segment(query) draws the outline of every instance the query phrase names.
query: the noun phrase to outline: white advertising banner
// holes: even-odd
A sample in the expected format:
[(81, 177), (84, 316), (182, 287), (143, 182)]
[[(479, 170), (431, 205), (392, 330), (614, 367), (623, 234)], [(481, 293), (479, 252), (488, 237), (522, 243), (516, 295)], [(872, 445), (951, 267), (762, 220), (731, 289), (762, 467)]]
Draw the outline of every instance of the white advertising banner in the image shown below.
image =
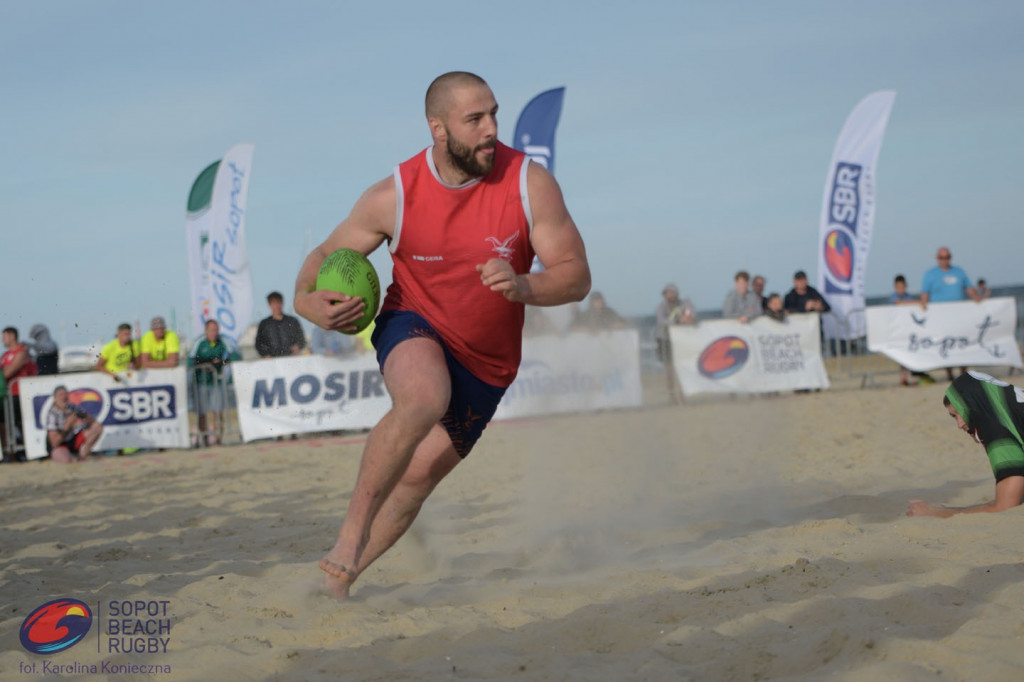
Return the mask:
[[(845, 319), (850, 311), (864, 308), (865, 276), (875, 214), (876, 168), (884, 134), (896, 95), (895, 91), (878, 91), (864, 98), (854, 109), (847, 119), (836, 142), (826, 180), (820, 220), (819, 247), (818, 288), (828, 301), (839, 319)], [(865, 334), (863, 317), (859, 315), (849, 319), (849, 329), (840, 334), (830, 319), (826, 319), (826, 334), (830, 337), (860, 338)]]
[(795, 314), (780, 322), (761, 316), (748, 323), (741, 323), (735, 320), (711, 320), (692, 325), (670, 327), (670, 337), (676, 371), (685, 396), (705, 393), (753, 393), (830, 387), (822, 359), (819, 316), (815, 314)]
[(193, 336), (202, 336), (206, 319), (210, 319), (209, 244), (209, 226), (214, 182), (220, 160), (206, 167), (196, 178), (189, 193), (186, 217), (186, 241), (189, 269), (190, 295), (192, 300), (190, 331)]
[(506, 392), (495, 414), (495, 420), (559, 413), (582, 412), (604, 409), (641, 406), (643, 400), (639, 353), (639, 333), (632, 328), (594, 333), (576, 332), (563, 336), (546, 336), (526, 338), (523, 343), (523, 354), (517, 378)]
[[(246, 441), (294, 434), (372, 428), (392, 405), (373, 354), (342, 359), (320, 356), (301, 356), (232, 363), (242, 439)], [(597, 333), (575, 333), (564, 336), (538, 337), (524, 340), (523, 357), (516, 381), (508, 388), (493, 419), (497, 420), (552, 414), (640, 406), (643, 401), (639, 355), (639, 336), (636, 330), (620, 330)]]
[(931, 303), (925, 310), (916, 305), (883, 306), (871, 307), (866, 310), (868, 345), (870, 351), (881, 353), (914, 372), (946, 367), (985, 366), (1000, 365), (1022, 368), (1021, 354), (1015, 337), (1016, 321), (1016, 302), (1011, 296), (975, 302)]
[(102, 436), (94, 448), (95, 452), (128, 448), (189, 448), (189, 427), (185, 367), (142, 370), (122, 374), (120, 382), (105, 373), (89, 372), (24, 378), (19, 381), (26, 453), (28, 460), (47, 456), (46, 415), (53, 403), (52, 396), (57, 386), (65, 386), (69, 392), (69, 402), (91, 415), (103, 425)]
[(374, 355), (368, 354), (351, 358), (339, 358), (323, 356), (298, 356), (232, 363), (240, 429), (244, 441), (295, 434), (370, 428), (376, 424), (392, 406)]
[(208, 214), (202, 219), (208, 229), (208, 243), (203, 244), (203, 249), (208, 249), (208, 254), (201, 253), (201, 265), (208, 270), (199, 275), (200, 282), (207, 282), (208, 291), (193, 296), (205, 295), (208, 302), (203, 320), (214, 319), (219, 322), (221, 336), (237, 347), (242, 336), (250, 324), (253, 308), (253, 297), (245, 228), (248, 190), (254, 146), (250, 143), (242, 143), (231, 148), (217, 165)]

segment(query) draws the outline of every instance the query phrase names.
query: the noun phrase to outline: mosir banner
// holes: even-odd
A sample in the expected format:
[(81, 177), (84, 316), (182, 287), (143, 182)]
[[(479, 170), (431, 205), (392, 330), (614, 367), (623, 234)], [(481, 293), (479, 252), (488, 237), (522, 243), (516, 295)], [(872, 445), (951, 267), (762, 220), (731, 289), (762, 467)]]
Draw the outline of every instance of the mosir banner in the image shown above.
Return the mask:
[(1021, 354), (1015, 337), (1016, 321), (1016, 303), (1012, 297), (983, 300), (980, 304), (972, 301), (929, 304), (927, 310), (915, 305), (885, 306), (870, 307), (866, 310), (868, 350), (882, 353), (912, 371), (926, 371), (944, 367), (987, 366), (1000, 365), (1022, 368)]
[(373, 355), (364, 355), (351, 358), (338, 358), (322, 356), (298, 356), (232, 363), (240, 429), (244, 441), (295, 434), (370, 428), (391, 408), (391, 401)]
[(706, 393), (753, 393), (802, 389), (829, 388), (828, 378), (822, 361), (819, 318), (817, 314), (795, 314), (780, 322), (760, 316), (747, 324), (733, 320), (711, 320), (692, 326), (675, 326), (670, 328), (670, 336), (677, 375), (685, 396)]

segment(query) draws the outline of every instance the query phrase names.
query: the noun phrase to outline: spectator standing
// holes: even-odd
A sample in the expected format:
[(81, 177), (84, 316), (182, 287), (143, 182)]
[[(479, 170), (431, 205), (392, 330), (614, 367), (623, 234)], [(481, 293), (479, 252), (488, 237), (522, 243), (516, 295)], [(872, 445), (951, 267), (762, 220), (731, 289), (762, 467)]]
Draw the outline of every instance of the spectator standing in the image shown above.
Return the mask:
[(222, 426), (223, 422), (221, 418), (225, 405), (224, 367), (229, 361), (240, 359), (239, 353), (231, 351), (219, 335), (219, 323), (211, 318), (204, 326), (204, 337), (196, 346), (189, 362), (193, 367), (196, 390), (197, 434), (192, 442), (193, 446), (198, 446), (202, 440), (207, 445), (221, 444)]
[(57, 345), (53, 340), (47, 327), (42, 324), (35, 324), (30, 328), (29, 336), (32, 341), (28, 344), (34, 356), (39, 375), (56, 375), (59, 370), (58, 362), (59, 356), (59, 350)]
[(975, 301), (981, 300), (964, 270), (951, 264), (951, 253), (947, 247), (939, 247), (936, 256), (937, 264), (925, 272), (922, 284), (921, 302), (924, 307), (933, 302), (949, 302), (962, 301), (969, 298)]
[(778, 293), (771, 293), (766, 299), (766, 304), (764, 314), (771, 319), (780, 322), (786, 322), (786, 312), (784, 308), (782, 296)]
[(298, 319), (283, 312), (284, 297), (278, 292), (274, 291), (267, 295), (268, 305), (271, 311), (271, 315), (261, 321), (258, 327), (255, 342), (255, 348), (258, 354), (264, 358), (298, 355), (305, 346), (305, 337)]
[(68, 390), (62, 385), (56, 387), (53, 394), (53, 402), (45, 418), (47, 433), (47, 450), (54, 461), (68, 463), (76, 460), (85, 462), (102, 433), (102, 425), (92, 416), (77, 406), (70, 403)]
[(984, 300), (991, 297), (992, 293), (991, 289), (987, 285), (987, 281), (983, 278), (979, 279), (975, 288), (976, 292), (978, 296), (978, 300)]
[(607, 304), (601, 292), (593, 292), (590, 296), (589, 307), (577, 316), (573, 324), (573, 330), (599, 331), (623, 328), (628, 326), (625, 320), (611, 308)]
[(696, 324), (697, 318), (692, 301), (688, 298), (681, 298), (676, 284), (669, 283), (664, 287), (661, 300), (656, 308), (656, 331), (657, 357), (665, 369), (667, 390), (672, 403), (680, 405), (683, 401), (683, 396), (675, 371), (669, 331), (670, 326), (678, 324)]
[(325, 330), (318, 326), (314, 326), (311, 334), (310, 349), (313, 354), (336, 357), (351, 356), (355, 351), (355, 341), (351, 336), (332, 330)]
[(12, 401), (12, 409), (16, 441), (21, 439), (22, 417), (19, 395), (19, 385), (18, 379), (37, 375), (38, 369), (30, 354), (27, 346), (19, 340), (18, 330), (14, 327), (8, 327), (2, 330), (2, 342), (6, 350), (0, 358), (0, 365), (7, 388), (8, 395), (6, 399)]
[(164, 318), (157, 316), (152, 319), (150, 331), (143, 335), (140, 344), (141, 355), (139, 364), (143, 368), (170, 368), (175, 367), (179, 364), (180, 342), (178, 335), (172, 330), (167, 330)]
[[(894, 278), (893, 289), (894, 289), (890, 296), (890, 304), (895, 305), (921, 305), (921, 301), (919, 297), (910, 295), (907, 291), (907, 284), (904, 276), (899, 274)], [(900, 368), (900, 383), (904, 386), (914, 386), (918, 385), (918, 381), (911, 378), (911, 371), (901, 365)], [(934, 383), (934, 379), (929, 375), (925, 373), (916, 374), (926, 383)]]
[(761, 298), (749, 288), (750, 277), (748, 272), (740, 270), (734, 277), (734, 289), (729, 292), (724, 300), (722, 318), (732, 318), (745, 323), (756, 317), (762, 313), (762, 307)]
[(123, 323), (118, 326), (115, 339), (105, 344), (101, 351), (94, 369), (109, 375), (116, 381), (120, 381), (120, 374), (139, 367), (140, 355), (139, 342), (132, 339), (132, 329), (130, 324)]
[(794, 273), (793, 287), (786, 295), (784, 301), (784, 308), (787, 313), (817, 312), (822, 313), (829, 312), (831, 307), (821, 294), (813, 287), (808, 284), (806, 273), (801, 270)]
[(523, 331), (523, 337), (531, 337), (555, 335), (557, 331), (550, 317), (545, 313), (543, 308), (534, 306), (526, 306)]
[(765, 285), (766, 287), (766, 281), (764, 277), (760, 275), (755, 275), (751, 281), (751, 288), (756, 295), (761, 299), (762, 311), (767, 312), (768, 297), (764, 295)]
[[(948, 248), (943, 246), (939, 248), (936, 254), (937, 265), (925, 272), (922, 283), (921, 304), (925, 309), (930, 302), (953, 302), (965, 300), (969, 298), (979, 303), (981, 299), (964, 270), (951, 264), (951, 253)], [(946, 367), (948, 380), (953, 380), (952, 368)], [(967, 367), (960, 367), (961, 375), (966, 371)]]

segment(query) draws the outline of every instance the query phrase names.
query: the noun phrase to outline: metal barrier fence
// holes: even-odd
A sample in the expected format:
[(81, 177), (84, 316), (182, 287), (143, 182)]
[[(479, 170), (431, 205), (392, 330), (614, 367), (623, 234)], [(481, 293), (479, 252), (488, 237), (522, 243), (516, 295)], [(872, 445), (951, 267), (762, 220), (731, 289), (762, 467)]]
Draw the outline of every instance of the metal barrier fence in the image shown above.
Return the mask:
[(20, 452), (24, 452), (24, 444), (17, 439), (21, 436), (17, 432), (15, 425), (15, 414), (14, 401), (19, 399), (18, 396), (13, 396), (8, 393), (1, 399), (3, 404), (3, 446), (2, 451), (5, 459), (11, 459)]
[(189, 409), (194, 417), (190, 430), (190, 441), (193, 447), (220, 444), (230, 441), (241, 441), (241, 436), (237, 416), (237, 404), (230, 369), (208, 365), (198, 365), (189, 369), (188, 380), (188, 399)]
[[(822, 329), (831, 332), (823, 334), (823, 356), (833, 372), (840, 376), (861, 379), (861, 388), (875, 387), (875, 377), (879, 375), (897, 374), (901, 372), (900, 366), (883, 355), (868, 350), (866, 331), (866, 308), (857, 308), (849, 311), (846, 315), (841, 317), (833, 312), (821, 313)], [(865, 335), (851, 336), (851, 329), (865, 330)]]

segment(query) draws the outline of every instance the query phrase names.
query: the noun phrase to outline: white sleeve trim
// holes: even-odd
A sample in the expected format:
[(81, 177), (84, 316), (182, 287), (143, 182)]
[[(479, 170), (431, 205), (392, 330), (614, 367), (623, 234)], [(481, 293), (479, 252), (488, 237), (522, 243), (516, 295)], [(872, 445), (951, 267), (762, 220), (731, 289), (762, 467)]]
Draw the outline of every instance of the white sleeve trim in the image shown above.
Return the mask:
[(524, 157), (520, 171), (519, 186), (522, 206), (528, 225), (528, 236), (532, 237), (533, 219), (529, 198), (527, 178), (529, 166), (531, 162), (530, 157)]
[(394, 254), (398, 247), (403, 222), (404, 200), (404, 191), (399, 166), (395, 166), (394, 173), (393, 172), (396, 192), (396, 220), (392, 239), (389, 248), (389, 253)]

